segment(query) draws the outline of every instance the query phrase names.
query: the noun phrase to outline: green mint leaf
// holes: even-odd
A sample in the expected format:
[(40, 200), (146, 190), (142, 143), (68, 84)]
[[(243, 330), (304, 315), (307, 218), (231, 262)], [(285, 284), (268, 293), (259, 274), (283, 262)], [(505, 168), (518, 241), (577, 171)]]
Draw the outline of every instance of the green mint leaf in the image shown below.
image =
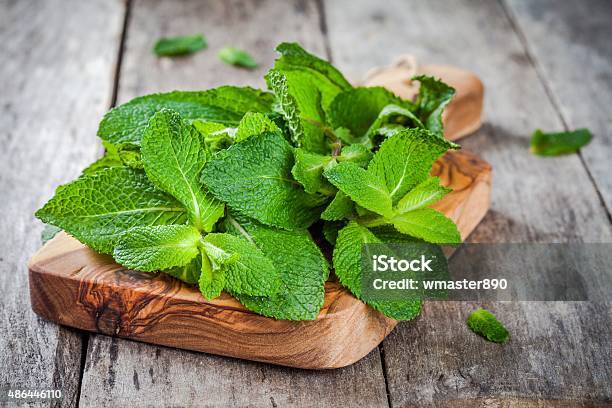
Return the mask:
[(366, 146), (359, 144), (354, 144), (347, 146), (343, 147), (341, 151), (341, 155), (336, 158), (338, 162), (348, 161), (352, 162), (361, 167), (365, 168), (369, 163), (372, 157), (372, 153)]
[(443, 214), (430, 208), (422, 208), (394, 216), (391, 220), (396, 229), (402, 233), (418, 238), (422, 239), (427, 242), (441, 244), (452, 244), (461, 243), (461, 236), (454, 222)]
[(290, 71), (282, 72), (274, 69), (269, 71), (266, 77), (269, 87), (276, 95), (278, 111), (285, 119), (289, 128), (292, 139), (298, 146), (315, 153), (325, 154), (329, 149), (327, 145), (324, 130), (325, 116), (321, 106), (321, 93), (309, 77), (305, 77), (298, 71)]
[(533, 133), (530, 144), (531, 144), (530, 151), (536, 155), (545, 156), (555, 156), (574, 153), (591, 141), (592, 135), (588, 129), (583, 128), (572, 131), (553, 133), (546, 133), (538, 129)]
[(292, 169), (292, 174), (297, 181), (304, 186), (305, 191), (310, 194), (314, 194), (323, 190), (328, 193), (333, 193), (334, 189), (322, 176), (325, 169), (332, 164), (333, 157), (329, 156), (325, 156), (313, 153), (310, 153), (298, 147), (295, 151), (295, 163)]
[(253, 242), (273, 263), (280, 274), (281, 285), (276, 295), (269, 297), (261, 297), (238, 295), (239, 301), (249, 309), (269, 317), (284, 320), (312, 320), (317, 317), (324, 301), (324, 284), (328, 277), (329, 269), (325, 258), (306, 230), (288, 231), (265, 226), (255, 221), (242, 217), (231, 216), (226, 218), (223, 225), (228, 232), (241, 236)]
[(200, 120), (193, 120), (192, 125), (202, 134), (204, 147), (211, 153), (226, 149), (234, 143), (234, 139), (232, 135), (235, 131), (235, 129), (219, 123), (211, 122)]
[(492, 313), (484, 309), (480, 308), (469, 315), (467, 322), (468, 327), (474, 332), (490, 341), (502, 344), (506, 342), (509, 337), (509, 333), (506, 328), (502, 325)]
[(201, 273), (202, 267), (202, 258), (201, 254), (195, 257), (192, 261), (183, 266), (176, 267), (165, 269), (163, 272), (188, 284), (192, 285), (197, 284)]
[(365, 138), (372, 140), (376, 135), (380, 135), (384, 137), (388, 137), (404, 127), (424, 128), (425, 127), (421, 121), (407, 108), (393, 104), (384, 107), (380, 112), (376, 119), (372, 123), (365, 134)]
[(321, 215), (321, 219), (329, 221), (337, 221), (342, 220), (351, 216), (354, 212), (355, 207), (353, 201), (346, 194), (341, 191), (338, 191), (333, 199), (328, 206)]
[(125, 267), (145, 272), (149, 272), (187, 265), (198, 255), (198, 243), (200, 239), (200, 232), (193, 227), (185, 225), (155, 225), (149, 226), (133, 227), (126, 231), (118, 241), (113, 252), (113, 257), (117, 262)]
[(323, 201), (306, 193), (298, 182), (293, 179), (291, 171), (294, 164), (293, 149), (281, 135), (274, 133), (266, 133), (251, 137), (220, 152), (207, 163), (202, 174), (202, 181), (216, 197), (241, 214), (251, 217), (265, 224), (291, 230), (308, 227), (318, 218)]
[(58, 188), (54, 197), (42, 208), (36, 212), (36, 216), (44, 222), (61, 228), (97, 252), (111, 253), (115, 244), (121, 235), (131, 227), (166, 224), (183, 224), (186, 220), (186, 210), (180, 203), (170, 196), (153, 186), (143, 172), (122, 167), (116, 167), (98, 171), (90, 175), (85, 175), (70, 183)]
[(124, 167), (124, 164), (120, 157), (119, 150), (115, 145), (106, 142), (102, 142), (105, 148), (105, 155), (84, 169), (82, 173), (85, 175), (89, 175), (94, 173), (100, 170), (109, 168), (114, 167)]
[(46, 243), (57, 235), (61, 230), (61, 228), (59, 228), (53, 225), (45, 224), (43, 231), (41, 233), (41, 240), (42, 244)]
[(437, 177), (429, 177), (411, 190), (397, 203), (397, 210), (400, 214), (428, 206), (438, 201), (453, 190), (440, 185), (440, 179)]
[(357, 138), (364, 136), (370, 127), (379, 116), (379, 114), (384, 107), (391, 104), (400, 105), (403, 103), (401, 99), (386, 89), (381, 87), (360, 87), (347, 90), (338, 94), (333, 100), (330, 106), (329, 113), (329, 122), (335, 128), (346, 128)]
[(257, 68), (258, 65), (251, 55), (244, 51), (236, 48), (231, 47), (227, 47), (221, 49), (218, 53), (219, 59), (227, 64), (241, 67), (251, 69)]
[[(232, 294), (241, 294), (255, 296), (270, 296), (276, 293), (281, 282), (279, 274), (271, 260), (267, 257), (251, 242), (244, 238), (225, 233), (214, 233), (204, 236), (203, 245), (207, 255), (219, 265), (212, 264), (213, 269), (224, 268), (225, 284), (225, 289)], [(219, 263), (218, 254), (224, 254)]]
[(392, 214), (392, 200), (386, 185), (384, 183), (384, 178), (375, 177), (372, 173), (351, 162), (343, 162), (331, 168), (325, 172), (325, 177), (335, 186), (358, 204), (365, 208), (385, 217), (390, 217)]
[(225, 262), (233, 258), (237, 260), (238, 254), (231, 255), (220, 264), (213, 265), (213, 261), (209, 258), (207, 250), (213, 252), (225, 252), (209, 244), (207, 246), (203, 246), (200, 248), (201, 254), (201, 269), (198, 281), (198, 285), (201, 292), (205, 299), (211, 300), (219, 296), (223, 290), (226, 284), (225, 279)]
[[(364, 244), (373, 243), (382, 243), (382, 241), (366, 228), (352, 221), (339, 231), (336, 242), (333, 254), (333, 262), (335, 272), (339, 279), (341, 284), (351, 291), (356, 297), (362, 300), (361, 271), (361, 266), (362, 248)], [(367, 304), (389, 317), (398, 320), (409, 320), (419, 315), (421, 310), (421, 302), (417, 300), (407, 300), (403, 301), (366, 301)]]
[[(384, 181), (394, 204), (409, 191), (428, 177), (434, 162), (448, 150), (457, 146), (453, 143), (441, 138), (426, 130), (425, 129), (405, 129), (398, 132), (382, 143), (379, 150), (369, 163), (368, 171), (375, 179)], [(366, 205), (358, 203), (369, 209)]]
[(327, 221), (323, 223), (322, 232), (324, 237), (331, 245), (335, 245), (339, 231), (347, 224), (342, 221)]
[(202, 91), (178, 91), (154, 94), (138, 97), (109, 111), (104, 117), (100, 124), (97, 135), (104, 140), (115, 144), (130, 143), (139, 145), (144, 131), (150, 118), (159, 110), (166, 108), (175, 110), (186, 120), (194, 120), (198, 119), (220, 123), (230, 126), (237, 126), (240, 120), (246, 112), (267, 112), (271, 111), (274, 98), (272, 94), (247, 87), (222, 86), (218, 88)]
[(174, 56), (190, 54), (198, 51), (207, 47), (207, 43), (206, 40), (202, 34), (195, 34), (195, 35), (171, 37), (169, 38), (160, 38), (155, 44), (153, 50), (157, 56)]
[(249, 137), (269, 132), (282, 134), (283, 133), (275, 123), (264, 114), (256, 112), (248, 112), (241, 120), (236, 131), (235, 137), (235, 141), (239, 142), (248, 138)]
[(455, 89), (439, 80), (429, 76), (422, 75), (411, 78), (420, 82), (419, 94), (415, 103), (417, 116), (427, 128), (429, 130), (438, 136), (443, 137), (443, 132), (442, 113), (445, 107), (451, 100), (455, 94)]
[(190, 220), (197, 229), (209, 232), (218, 219), (223, 215), (224, 205), (204, 190), (200, 182), (200, 175), (207, 159), (207, 153), (200, 140), (200, 133), (193, 126), (182, 120), (179, 114), (167, 109), (158, 112), (152, 117), (143, 137), (141, 150), (146, 174), (151, 181), (159, 188), (174, 196), (178, 200), (189, 210)]

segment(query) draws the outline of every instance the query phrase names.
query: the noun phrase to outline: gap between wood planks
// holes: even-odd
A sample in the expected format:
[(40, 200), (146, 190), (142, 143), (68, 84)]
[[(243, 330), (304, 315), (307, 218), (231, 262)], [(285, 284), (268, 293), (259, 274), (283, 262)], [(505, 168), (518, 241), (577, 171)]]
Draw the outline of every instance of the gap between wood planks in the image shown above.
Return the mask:
[[(115, 65), (113, 72), (112, 84), (113, 83), (109, 109), (116, 106), (119, 88), (119, 79), (125, 46), (130, 16), (131, 6), (132, 0), (124, 0), (124, 11), (121, 32)], [(79, 374), (76, 399), (76, 407), (80, 407), (80, 402), (82, 386), (86, 362), (88, 357), (89, 341), (91, 334), (85, 331), (82, 335)], [(104, 153), (104, 149), (102, 148), (100, 153)]]
[[(545, 93), (562, 124), (565, 131), (571, 130), (565, 117), (560, 107), (560, 103), (551, 86), (547, 80), (542, 68), (535, 55), (532, 51), (528, 41), (527, 36), (521, 28), (517, 17), (506, 2), (506, 0), (498, 0), (500, 5), (506, 16), (512, 29), (515, 33), (524, 50), (526, 56), (529, 63), (535, 71), (536, 75), (543, 87)], [(608, 218), (609, 223), (612, 225), (612, 216), (611, 209), (607, 207), (606, 203), (593, 175), (586, 162), (580, 149), (577, 154), (584, 169), (588, 177), (594, 188), (600, 203), (604, 210)]]

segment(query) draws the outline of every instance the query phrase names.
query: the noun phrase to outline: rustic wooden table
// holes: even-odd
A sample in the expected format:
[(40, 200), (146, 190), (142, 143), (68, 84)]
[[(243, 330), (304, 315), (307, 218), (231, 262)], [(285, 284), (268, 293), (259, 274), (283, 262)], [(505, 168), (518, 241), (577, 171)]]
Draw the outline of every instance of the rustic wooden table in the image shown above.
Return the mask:
[[(145, 93), (178, 89), (202, 89), (224, 84), (264, 86), (262, 76), (275, 59), (274, 46), (281, 41), (299, 41), (309, 50), (332, 59), (351, 79), (359, 79), (370, 67), (387, 64), (398, 54), (409, 52), (428, 63), (448, 63), (475, 71), (486, 85), (485, 123), (481, 130), (462, 141), (464, 147), (481, 155), (495, 167), (492, 210), (469, 240), (476, 242), (612, 242), (612, 167), (612, 2), (602, 1), (400, 1), (337, 0), (321, 1), (245, 1), (69, 0), (0, 0), (0, 222), (0, 385), (63, 389), (62, 406), (279, 406), (363, 407), (455, 404), (569, 406), (612, 403), (612, 321), (610, 304), (545, 302), (498, 303), (486, 305), (504, 320), (513, 336), (503, 348), (470, 333), (463, 320), (476, 303), (427, 303), (420, 319), (402, 324), (364, 360), (343, 369), (320, 372), (292, 369), (160, 347), (75, 331), (41, 320), (30, 310), (26, 260), (40, 245), (41, 225), (32, 214), (52, 194), (54, 187), (73, 178), (101, 152), (95, 133), (99, 119), (109, 107)], [(587, 126), (596, 134), (593, 142), (579, 154), (545, 160), (527, 154), (529, 134), (537, 127), (554, 130)], [(203, 32), (209, 39), (210, 49), (187, 58), (158, 59), (151, 54), (152, 43), (159, 36)], [(238, 70), (219, 63), (216, 50), (231, 43), (252, 52), (262, 66), (255, 71)]]

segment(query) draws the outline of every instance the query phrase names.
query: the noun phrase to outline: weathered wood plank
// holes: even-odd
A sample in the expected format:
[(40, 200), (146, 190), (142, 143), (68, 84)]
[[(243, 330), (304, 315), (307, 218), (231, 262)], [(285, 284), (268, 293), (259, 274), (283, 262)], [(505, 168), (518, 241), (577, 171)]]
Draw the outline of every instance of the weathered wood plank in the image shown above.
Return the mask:
[[(388, 406), (380, 357), (377, 349), (355, 365), (334, 371), (302, 371), (154, 346), (95, 335), (90, 339), (81, 395), (81, 405), (180, 406), (302, 406), (342, 407), (360, 405), (371, 407)], [(278, 42), (297, 40), (321, 56), (326, 52), (316, 3), (311, 1), (195, 1), (167, 2), (142, 0), (133, 3), (120, 81), (118, 100), (122, 102), (140, 94), (177, 89), (202, 89), (223, 84), (246, 84), (263, 87), (263, 75), (275, 58), (273, 49)], [(158, 59), (151, 54), (151, 48), (157, 37), (164, 35), (188, 34), (202, 31), (208, 38), (210, 48), (192, 56), (176, 59)], [(261, 64), (259, 70), (247, 71), (225, 65), (217, 59), (216, 51), (227, 44), (242, 47), (252, 53)]]
[(509, 0), (508, 5), (510, 17), (515, 21), (516, 28), (524, 39), (542, 79), (548, 87), (566, 126), (570, 129), (588, 127), (594, 134), (593, 142), (580, 151), (607, 206), (608, 213), (612, 212), (612, 176), (610, 170), (609, 159), (612, 152), (612, 91), (612, 3), (605, 0), (592, 0), (576, 2), (566, 2)]
[[(389, 1), (383, 6), (365, 1), (331, 1), (325, 3), (331, 50), (337, 64), (357, 79), (373, 65), (387, 65), (398, 53), (414, 53), (422, 62), (454, 64), (475, 71), (485, 83), (485, 125), (478, 133), (461, 141), (465, 147), (479, 154), (493, 165), (493, 189), (492, 210), (470, 239), (476, 242), (559, 242), (576, 241), (611, 242), (612, 234), (607, 215), (578, 156), (544, 159), (528, 154), (529, 137), (534, 128), (561, 129), (562, 124), (502, 7), (496, 2), (467, 0), (452, 2)], [(612, 358), (609, 348), (610, 325), (609, 306), (559, 302), (495, 304), (489, 305), (509, 327), (512, 334), (511, 342), (503, 347), (488, 343), (469, 332), (463, 320), (476, 305), (456, 303), (427, 303), (422, 317), (416, 321), (400, 325), (383, 344), (391, 402), (394, 407), (421, 403), (476, 402), (489, 398), (503, 398), (510, 404), (519, 404), (523, 397), (535, 402), (551, 399), (605, 400), (612, 397)]]
[(62, 390), (64, 398), (57, 406), (76, 406), (77, 401), (82, 339), (79, 333), (45, 321), (31, 312), (29, 299), (26, 260), (40, 245), (41, 224), (32, 215), (53, 193), (55, 186), (76, 177), (84, 166), (95, 158), (98, 147), (95, 138), (97, 122), (108, 106), (113, 86), (113, 72), (118, 48), (124, 5), (119, 1), (4, 1), (0, 1), (0, 51), (0, 113), (0, 181), (2, 196), (0, 203), (0, 285), (3, 296), (0, 300), (0, 387), (7, 385)]

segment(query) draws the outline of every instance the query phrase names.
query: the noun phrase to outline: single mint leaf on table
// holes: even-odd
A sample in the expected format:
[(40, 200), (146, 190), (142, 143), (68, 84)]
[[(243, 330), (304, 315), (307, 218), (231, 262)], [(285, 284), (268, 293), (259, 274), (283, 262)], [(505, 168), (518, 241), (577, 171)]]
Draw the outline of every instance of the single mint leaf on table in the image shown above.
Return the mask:
[(157, 56), (176, 56), (190, 54), (198, 51), (207, 47), (207, 43), (206, 40), (202, 34), (194, 34), (196, 35), (183, 36), (179, 36), (159, 39), (155, 44), (153, 50)]
[(394, 204), (413, 188), (428, 178), (433, 163), (449, 149), (458, 148), (456, 144), (441, 138), (426, 130), (414, 128), (416, 129), (405, 129), (398, 132), (382, 143), (379, 150), (373, 157), (368, 166), (368, 172), (375, 178), (384, 182)]
[(321, 215), (321, 219), (328, 221), (337, 221), (345, 219), (352, 215), (354, 213), (355, 207), (352, 199), (344, 193), (342, 191), (338, 191), (331, 202), (326, 208)]
[(59, 187), (54, 197), (42, 208), (36, 212), (36, 216), (44, 222), (61, 228), (94, 250), (103, 253), (112, 253), (114, 245), (127, 230), (136, 226), (175, 224), (184, 224), (187, 218), (185, 208), (172, 197), (157, 188), (149, 181), (144, 172), (123, 167), (115, 167), (101, 170), (89, 175), (85, 175), (68, 184)]
[(422, 208), (394, 216), (391, 221), (395, 228), (401, 233), (425, 240), (427, 242), (439, 244), (456, 244), (461, 243), (461, 237), (456, 225), (453, 221), (438, 211), (428, 208)]
[(225, 47), (218, 52), (218, 56), (220, 60), (228, 64), (245, 68), (252, 69), (257, 68), (258, 65), (251, 55), (244, 51), (233, 47)]
[(113, 256), (117, 262), (127, 268), (149, 272), (184, 266), (190, 263), (198, 254), (198, 244), (201, 236), (198, 230), (191, 226), (185, 225), (155, 225), (153, 226), (139, 226), (131, 228), (124, 233), (115, 246)]
[(164, 108), (168, 108), (177, 111), (183, 119), (191, 121), (196, 119), (221, 123), (230, 126), (237, 126), (246, 112), (271, 112), (274, 96), (269, 93), (247, 87), (223, 86), (205, 91), (178, 91), (154, 94), (138, 97), (126, 103), (112, 109), (105, 115), (98, 128), (98, 135), (101, 139), (116, 144), (129, 143), (139, 145), (144, 131), (151, 117), (158, 111)]
[(323, 200), (306, 193), (301, 185), (292, 178), (291, 170), (294, 164), (293, 149), (283, 137), (276, 133), (265, 133), (260, 135), (251, 137), (220, 152), (207, 163), (202, 174), (202, 182), (218, 199), (226, 203), (232, 209), (243, 215), (253, 218), (265, 224), (289, 230), (305, 228), (311, 225), (319, 216)]
[(589, 129), (583, 128), (572, 131), (553, 133), (546, 133), (538, 129), (533, 133), (530, 144), (530, 151), (536, 155), (545, 156), (554, 156), (574, 153), (589, 143), (593, 137)]
[(455, 89), (443, 82), (430, 76), (421, 75), (411, 78), (420, 82), (419, 93), (415, 102), (416, 115), (426, 127), (429, 130), (438, 136), (443, 137), (443, 130), (442, 113), (444, 109), (455, 95)]
[(274, 69), (269, 71), (266, 77), (269, 88), (275, 93), (277, 100), (277, 108), (288, 124), (292, 139), (298, 146), (315, 153), (323, 154), (327, 153), (329, 149), (325, 133), (325, 115), (321, 106), (322, 101), (321, 94), (312, 81), (310, 77), (302, 75), (301, 71), (288, 71), (282, 72)]
[[(213, 263), (214, 269), (224, 268), (225, 289), (232, 294), (241, 294), (253, 296), (270, 296), (277, 293), (281, 280), (279, 274), (271, 260), (267, 257), (251, 242), (244, 238), (225, 233), (210, 233), (203, 238), (204, 244), (204, 249)], [(216, 255), (221, 253), (225, 253), (220, 260)], [(216, 268), (214, 262), (219, 264)]]
[(155, 114), (151, 119), (143, 137), (141, 150), (146, 174), (155, 185), (173, 196), (183, 204), (189, 211), (190, 221), (198, 230), (209, 232), (218, 219), (223, 215), (224, 204), (216, 199), (204, 189), (200, 181), (201, 171), (206, 163), (208, 154), (201, 142), (200, 135), (196, 128), (181, 119), (179, 114), (168, 109), (164, 109)]
[(325, 177), (336, 187), (358, 204), (365, 208), (385, 217), (392, 217), (392, 204), (391, 196), (384, 182), (384, 178), (375, 177), (372, 173), (351, 162), (345, 162), (333, 167), (325, 172)]
[(369, 305), (387, 316), (397, 320), (409, 320), (419, 315), (421, 310), (421, 300), (385, 301), (367, 301), (362, 298), (362, 282), (361, 284), (362, 273), (361, 268), (362, 248), (364, 244), (384, 243), (366, 228), (352, 221), (339, 231), (337, 238), (333, 254), (334, 270), (342, 285), (349, 289), (356, 297), (364, 301)]
[(467, 320), (467, 324), (470, 329), (477, 334), (478, 334), (490, 341), (502, 344), (506, 342), (509, 337), (509, 333), (506, 328), (502, 325), (492, 313), (484, 309), (480, 308), (470, 314)]
[(397, 212), (401, 214), (428, 206), (438, 201), (453, 190), (440, 185), (440, 179), (437, 177), (429, 177), (409, 191), (397, 204)]
[(324, 302), (324, 285), (329, 273), (329, 268), (325, 258), (306, 230), (287, 231), (266, 226), (248, 218), (231, 215), (224, 220), (222, 225), (226, 231), (251, 241), (271, 260), (280, 274), (281, 284), (277, 294), (269, 297), (237, 295), (239, 301), (249, 309), (266, 316), (282, 320), (313, 320), (317, 317)]
[(264, 133), (270, 132), (282, 134), (282, 132), (276, 124), (276, 123), (263, 114), (256, 112), (247, 112), (241, 120), (237, 128), (235, 135), (235, 141), (239, 142), (246, 139), (251, 136), (255, 136)]

